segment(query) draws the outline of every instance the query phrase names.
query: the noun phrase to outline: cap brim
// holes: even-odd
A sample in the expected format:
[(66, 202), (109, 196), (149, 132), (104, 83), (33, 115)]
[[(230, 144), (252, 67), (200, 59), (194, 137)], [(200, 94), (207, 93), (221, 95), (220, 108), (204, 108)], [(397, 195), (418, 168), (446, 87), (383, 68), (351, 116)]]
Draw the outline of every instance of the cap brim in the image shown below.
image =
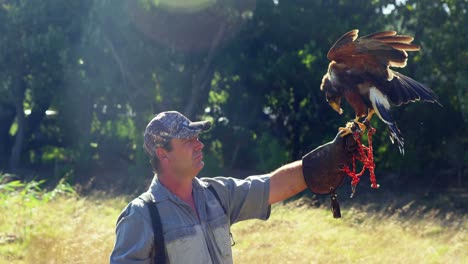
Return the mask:
[(211, 126), (211, 123), (208, 121), (201, 121), (197, 122), (192, 122), (185, 126), (182, 126), (179, 131), (172, 136), (174, 138), (191, 138), (196, 136), (201, 132), (208, 130)]
[(197, 122), (191, 122), (188, 127), (191, 129), (196, 130), (200, 131), (198, 132), (205, 131), (206, 131), (210, 129), (211, 127), (211, 122), (209, 121), (199, 121)]

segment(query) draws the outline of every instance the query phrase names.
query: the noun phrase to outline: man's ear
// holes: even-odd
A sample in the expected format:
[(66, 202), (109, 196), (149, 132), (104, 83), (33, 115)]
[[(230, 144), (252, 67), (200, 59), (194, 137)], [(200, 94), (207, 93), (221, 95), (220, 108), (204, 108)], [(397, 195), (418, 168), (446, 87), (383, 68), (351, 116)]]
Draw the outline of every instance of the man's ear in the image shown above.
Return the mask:
[(160, 161), (163, 162), (168, 160), (167, 152), (164, 148), (158, 147), (156, 150), (156, 154)]

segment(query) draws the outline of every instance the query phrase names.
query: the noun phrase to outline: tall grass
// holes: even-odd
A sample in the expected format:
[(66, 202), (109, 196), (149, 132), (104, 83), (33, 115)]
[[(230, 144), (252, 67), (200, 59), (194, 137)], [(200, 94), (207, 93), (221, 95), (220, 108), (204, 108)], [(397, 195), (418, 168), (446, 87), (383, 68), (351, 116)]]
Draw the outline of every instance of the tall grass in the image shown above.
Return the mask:
[[(371, 213), (361, 209), (354, 208), (343, 210), (343, 219), (333, 219), (329, 210), (322, 208), (313, 208), (291, 204), (273, 206), (271, 218), (266, 222), (253, 220), (243, 222), (233, 226), (232, 231), (237, 244), (233, 247), (234, 263), (468, 263), (468, 249), (466, 233), (467, 217), (463, 215), (455, 218), (457, 223), (447, 223), (429, 212), (416, 216), (403, 216), (399, 214)], [(49, 192), (41, 191), (38, 183), (27, 185), (17, 182), (7, 187), (0, 185), (0, 263), (107, 263), (114, 243), (114, 229), (116, 218), (131, 197), (112, 197), (99, 193), (86, 197), (81, 197), (64, 184)]]
[(322, 209), (299, 207), (292, 205), (274, 207), (271, 217), (267, 222), (259, 221), (248, 221), (232, 227), (237, 243), (233, 250), (237, 263), (278, 263), (278, 259), (283, 263), (468, 263), (468, 247), (466, 233), (467, 222), (465, 216), (458, 220), (462, 223), (448, 226), (430, 213), (416, 217), (400, 217), (396, 215), (387, 215), (383, 213), (369, 213), (355, 209), (345, 210), (341, 219), (333, 219), (330, 211)]
[(9, 183), (9, 188), (0, 188), (0, 208), (2, 212), (0, 219), (0, 263), (109, 263), (108, 256), (113, 247), (115, 219), (126, 203), (126, 197), (109, 198), (101, 194), (95, 194), (89, 197), (80, 197), (67, 184), (60, 184), (53, 190), (49, 192), (41, 191), (39, 187), (40, 183), (34, 182), (33, 187), (16, 182), (13, 184)]

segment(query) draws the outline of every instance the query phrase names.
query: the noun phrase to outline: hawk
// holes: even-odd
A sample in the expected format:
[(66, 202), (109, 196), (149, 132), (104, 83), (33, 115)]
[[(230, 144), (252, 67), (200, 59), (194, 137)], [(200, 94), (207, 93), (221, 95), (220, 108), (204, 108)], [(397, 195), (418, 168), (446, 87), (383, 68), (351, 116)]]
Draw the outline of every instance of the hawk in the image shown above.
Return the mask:
[[(391, 105), (399, 106), (411, 102), (422, 101), (440, 104), (437, 100), (434, 92), (429, 88), (407, 76), (392, 70), (390, 67), (398, 67), (402, 68), (406, 66), (408, 56), (407, 51), (420, 51), (420, 46), (411, 43), (414, 38), (406, 35), (397, 35), (397, 31), (384, 31), (371, 34), (358, 38), (358, 30), (356, 29), (345, 34), (332, 46), (327, 55), (330, 62), (327, 73), (323, 77), (320, 88), (325, 94), (327, 102), (336, 111), (342, 115), (343, 111), (340, 106), (342, 97), (344, 97), (354, 110), (356, 117), (354, 121), (362, 125), (359, 121), (364, 118), (363, 124), (370, 125), (370, 120), (374, 113), (388, 126), (392, 143), (397, 142), (400, 152), (404, 155), (404, 141), (401, 133), (391, 115), (390, 111)], [(340, 128), (340, 130), (347, 130), (347, 128)]]

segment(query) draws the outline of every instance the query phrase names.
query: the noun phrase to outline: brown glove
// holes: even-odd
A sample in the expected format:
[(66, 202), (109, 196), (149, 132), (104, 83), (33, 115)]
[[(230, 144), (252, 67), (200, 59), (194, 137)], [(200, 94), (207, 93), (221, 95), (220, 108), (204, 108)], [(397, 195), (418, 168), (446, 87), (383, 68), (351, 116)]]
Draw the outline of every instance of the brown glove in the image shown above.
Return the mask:
[(335, 218), (341, 217), (340, 211), (335, 192), (338, 187), (343, 183), (346, 173), (341, 170), (345, 165), (349, 166), (352, 161), (352, 155), (357, 151), (357, 144), (351, 133), (341, 138), (341, 130), (336, 136), (334, 140), (321, 146), (320, 146), (307, 154), (302, 158), (302, 168), (305, 181), (312, 192), (319, 194), (331, 194), (332, 208)]

